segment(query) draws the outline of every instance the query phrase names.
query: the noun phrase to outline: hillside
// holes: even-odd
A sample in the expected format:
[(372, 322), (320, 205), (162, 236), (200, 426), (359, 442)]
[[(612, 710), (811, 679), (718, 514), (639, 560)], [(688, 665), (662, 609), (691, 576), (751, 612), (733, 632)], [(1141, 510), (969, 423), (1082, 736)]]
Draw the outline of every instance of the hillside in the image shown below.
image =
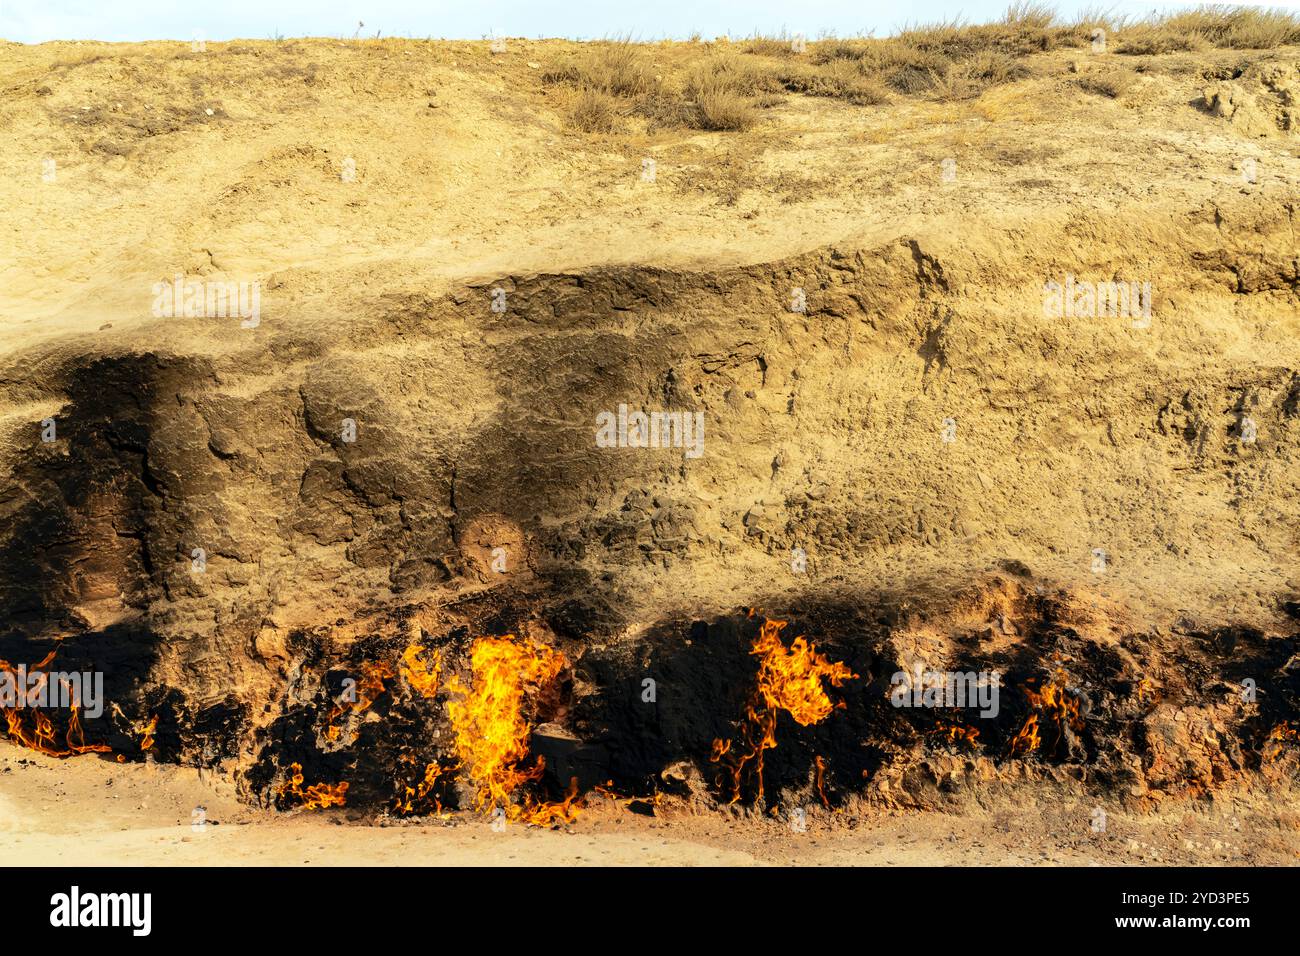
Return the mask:
[[(1089, 788), (1136, 807), (1231, 787), (1291, 787), (1297, 755), (1273, 746), (1295, 719), (1300, 526), (1300, 37), (1251, 49), (1121, 30), (1098, 49), (1087, 27), (1053, 32), (1022, 23), (883, 41), (610, 43), (309, 40), (0, 46), (0, 614), (0, 659), (33, 663), (58, 646), (60, 659), (104, 670), (120, 715), (87, 722), (87, 734), (138, 760), (141, 724), (158, 715), (157, 759), (219, 769), (249, 802), (274, 803), (295, 761), (315, 780), (351, 779), (349, 806), (385, 807), (406, 764), (435, 760), (447, 688), (427, 713), (402, 648), (437, 647), (446, 672), (468, 673), (471, 636), (523, 634), (561, 652), (562, 698), (531, 711), (531, 747), (579, 776), (641, 794), (672, 765), (683, 795), (721, 801), (707, 752), (743, 715), (758, 617), (783, 618), (853, 670), (848, 711), (815, 728), (782, 727), (770, 791), (818, 802), (937, 808), (951, 786), (1034, 778)], [(977, 756), (936, 746), (885, 704), (891, 673), (914, 665), (950, 669), (990, 666), (1044, 688), (1064, 669), (1089, 702), (1088, 730), (1024, 755), (1026, 704), (1008, 702)], [(620, 408), (701, 413), (701, 448), (603, 448), (593, 435)], [(341, 673), (373, 673), (387, 701), (327, 740), (322, 722)], [(666, 700), (648, 726), (619, 695), (653, 673)], [(1134, 290), (1129, 312), (1098, 306), (1095, 292), (1113, 283)], [(835, 793), (817, 798), (826, 756)], [(186, 285), (206, 304), (186, 316)], [(1262, 696), (1239, 701), (1246, 678)]]

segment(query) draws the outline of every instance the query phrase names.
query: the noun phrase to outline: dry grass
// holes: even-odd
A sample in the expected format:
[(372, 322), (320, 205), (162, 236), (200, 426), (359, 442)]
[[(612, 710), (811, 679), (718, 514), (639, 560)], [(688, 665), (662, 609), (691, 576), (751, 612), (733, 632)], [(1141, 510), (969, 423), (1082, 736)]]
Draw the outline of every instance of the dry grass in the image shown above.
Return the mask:
[(1153, 55), (1215, 47), (1234, 49), (1269, 49), (1284, 45), (1300, 43), (1300, 16), (1286, 12), (1220, 5), (1207, 5), (1194, 10), (1158, 16), (1143, 22), (1125, 26), (1119, 36), (1116, 52), (1126, 54)]
[(610, 133), (616, 128), (618, 120), (618, 111), (616, 101), (607, 93), (593, 89), (582, 89), (570, 110), (570, 121), (575, 128), (590, 133)]
[(1155, 24), (1139, 24), (1130, 28), (1116, 41), (1115, 52), (1128, 55), (1156, 55), (1205, 49), (1209, 45), (1199, 33), (1171, 29)]
[(752, 126), (756, 118), (756, 106), (754, 102), (732, 91), (722, 88), (715, 88), (701, 91), (694, 100), (697, 118), (696, 127), (704, 130), (725, 131), (745, 130)]
[(786, 90), (807, 95), (840, 98), (856, 105), (874, 105), (888, 101), (888, 92), (879, 78), (865, 73), (856, 60), (833, 60), (820, 69), (809, 67), (781, 72), (778, 77)]
[(1087, 92), (1113, 99), (1120, 99), (1137, 82), (1137, 75), (1130, 70), (1121, 68), (1092, 71), (1077, 78), (1076, 82), (1078, 86)]
[[(805, 44), (788, 35), (755, 36), (720, 53), (707, 43), (702, 57), (696, 45), (684, 45), (665, 68), (650, 68), (642, 45), (623, 40), (595, 43), (544, 73), (544, 81), (572, 86), (578, 97), (571, 110), (576, 128), (602, 132), (618, 122), (619, 115), (641, 116), (651, 128), (682, 127), (710, 130), (740, 130), (753, 125), (760, 109), (777, 105), (787, 93), (839, 99), (856, 106), (872, 106), (889, 100), (890, 92), (939, 102), (967, 100), (1030, 75), (1027, 59), (1048, 50), (1104, 44), (1111, 53), (1152, 56), (1217, 47), (1236, 49), (1266, 49), (1300, 42), (1300, 17), (1285, 12), (1214, 5), (1135, 21), (1103, 11), (1084, 11), (1071, 23), (1057, 22), (1052, 8), (1036, 2), (1017, 2), (996, 22), (972, 25), (958, 21), (912, 26), (889, 38), (833, 38)], [(1130, 71), (1091, 73), (1075, 81), (1087, 91), (1115, 98), (1121, 96), (1134, 79)]]
[(583, 89), (598, 91), (613, 96), (633, 97), (651, 92), (654, 85), (653, 76), (646, 64), (641, 49), (628, 39), (593, 43), (572, 60), (548, 70), (542, 75), (545, 82), (564, 82), (574, 84)]
[(745, 43), (743, 52), (762, 56), (777, 57), (793, 57), (799, 55), (796, 49), (796, 38), (783, 32), (773, 37), (754, 36)]
[(686, 100), (693, 107), (694, 125), (698, 128), (708, 130), (742, 130), (751, 127), (756, 119), (756, 97), (769, 89), (772, 81), (770, 75), (737, 57), (723, 55), (712, 57), (693, 66), (686, 76), (683, 88)]
[(1000, 85), (1013, 82), (1026, 76), (1028, 72), (1027, 68), (1014, 57), (1001, 51), (993, 50), (979, 53), (960, 65), (960, 74), (964, 79), (983, 87)]

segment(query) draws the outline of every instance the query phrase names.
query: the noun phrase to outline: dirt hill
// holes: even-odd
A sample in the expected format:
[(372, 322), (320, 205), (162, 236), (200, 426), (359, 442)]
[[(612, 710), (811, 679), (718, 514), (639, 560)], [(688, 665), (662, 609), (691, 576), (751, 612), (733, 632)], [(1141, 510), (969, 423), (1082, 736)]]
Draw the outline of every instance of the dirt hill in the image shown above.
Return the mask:
[[(1047, 775), (1139, 801), (1292, 778), (1295, 761), (1262, 756), (1295, 717), (1300, 481), (1300, 44), (1244, 49), (1038, 33), (1007, 28), (974, 52), (941, 34), (888, 48), (835, 41), (629, 44), (294, 40), (285, 42), (2, 45), (0, 293), (0, 658), (33, 663), (48, 653), (104, 670), (118, 710), (86, 728), (134, 761), (152, 715), (159, 758), (220, 768), (252, 799), (272, 803), (297, 761), (312, 781), (352, 779), (350, 802), (387, 806), (402, 766), (431, 760), (446, 700), (397, 729), (416, 694), (402, 648), (438, 648), (447, 672), (469, 673), (471, 637), (524, 634), (565, 655), (559, 701), (530, 712), (531, 747), (559, 766), (641, 793), (674, 762), (695, 799), (721, 798), (707, 754), (743, 717), (759, 617), (782, 617), (855, 672), (847, 711), (810, 730), (783, 723), (769, 790), (919, 807), (941, 804), (949, 782)], [(892, 673), (918, 662), (932, 668), (996, 667), (1042, 689), (1063, 666), (1091, 721), (1027, 759), (1016, 741), (1034, 707), (1011, 702), (973, 754), (925, 743), (930, 724), (901, 726), (886, 697)], [(700, 447), (602, 448), (601, 414), (700, 412)], [(339, 678), (370, 667), (386, 700), (329, 737)], [(661, 702), (649, 724), (634, 708), (643, 675), (657, 677)]]

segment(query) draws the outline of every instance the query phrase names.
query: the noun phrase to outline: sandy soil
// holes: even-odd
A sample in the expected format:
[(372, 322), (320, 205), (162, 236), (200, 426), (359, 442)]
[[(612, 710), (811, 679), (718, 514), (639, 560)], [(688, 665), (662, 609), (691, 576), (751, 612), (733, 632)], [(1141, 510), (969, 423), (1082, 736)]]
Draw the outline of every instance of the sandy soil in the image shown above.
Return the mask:
[[(431, 826), (404, 821), (387, 826), (366, 825), (337, 810), (283, 815), (251, 808), (237, 801), (224, 778), (173, 766), (119, 764), (94, 758), (63, 762), (0, 744), (0, 852), (11, 865), (464, 865), (832, 865), (836, 866), (977, 865), (1283, 865), (1300, 863), (1300, 805), (1291, 799), (1288, 809), (1258, 798), (1222, 796), (1213, 805), (1185, 806), (1168, 813), (1136, 815), (1116, 810), (1107, 813), (1105, 832), (1093, 832), (1094, 804), (1082, 798), (1021, 791), (1015, 799), (950, 812), (849, 818), (847, 810), (830, 819), (815, 808), (807, 814), (804, 833), (772, 820), (746, 820), (669, 805), (654, 819), (595, 798), (592, 807), (565, 831), (510, 826), (497, 833), (487, 821), (462, 814)], [(209, 825), (197, 830), (190, 824), (195, 806), (205, 807)]]

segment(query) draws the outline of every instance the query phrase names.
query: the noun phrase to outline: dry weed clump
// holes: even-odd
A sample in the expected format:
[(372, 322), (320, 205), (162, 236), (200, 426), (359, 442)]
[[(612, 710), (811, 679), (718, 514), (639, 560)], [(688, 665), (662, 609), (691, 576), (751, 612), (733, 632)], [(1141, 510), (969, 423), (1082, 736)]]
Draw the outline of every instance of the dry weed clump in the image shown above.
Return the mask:
[(696, 64), (688, 71), (683, 84), (684, 97), (692, 108), (691, 117), (696, 128), (708, 130), (742, 130), (751, 127), (756, 119), (756, 99), (759, 94), (769, 91), (774, 81), (770, 74), (734, 56), (718, 55)]
[(579, 91), (577, 98), (570, 110), (569, 118), (574, 127), (588, 133), (609, 133), (614, 131), (618, 122), (618, 114), (617, 103), (612, 96), (599, 90), (587, 88)]
[(638, 45), (627, 39), (593, 43), (572, 60), (547, 70), (543, 75), (543, 81), (569, 83), (585, 89), (598, 91), (612, 96), (633, 97), (648, 93), (654, 88), (655, 80)]

